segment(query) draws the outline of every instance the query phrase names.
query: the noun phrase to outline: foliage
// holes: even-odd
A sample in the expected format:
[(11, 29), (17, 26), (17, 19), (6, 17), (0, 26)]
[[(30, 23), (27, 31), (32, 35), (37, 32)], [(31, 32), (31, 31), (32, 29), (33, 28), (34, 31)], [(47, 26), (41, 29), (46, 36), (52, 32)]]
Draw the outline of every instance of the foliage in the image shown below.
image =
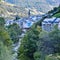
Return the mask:
[(57, 27), (56, 25), (55, 28), (49, 35), (50, 36), (50, 40), (51, 40), (54, 47), (54, 53), (60, 53), (60, 46), (59, 48), (60, 44), (60, 31)]
[(48, 12), (48, 14), (51, 13), (53, 13), (58, 10), (58, 7), (54, 7), (54, 9)]
[(11, 40), (9, 35), (4, 26), (5, 22), (4, 18), (0, 17), (0, 60), (13, 60), (12, 52), (11, 47), (12, 49), (12, 40)]
[(53, 16), (59, 18), (60, 18), (60, 13), (58, 13)]
[(59, 4), (58, 11), (59, 13), (60, 11), (60, 6)]
[(22, 54), (19, 56), (21, 60), (29, 60), (31, 59), (26, 56), (26, 55)]
[(6, 46), (10, 46), (12, 43), (12, 42), (8, 33), (3, 27), (0, 27), (0, 41), (2, 41)]
[(34, 60), (34, 54), (37, 48), (36, 42), (38, 41), (38, 37), (39, 33), (38, 29), (35, 29), (33, 25), (33, 29), (32, 27), (31, 30), (28, 31), (28, 32), (22, 40), (21, 43), (19, 50), (18, 57), (19, 60), (21, 60), (19, 59), (24, 60), (22, 59), (21, 58), (20, 56), (24, 54), (24, 56), (28, 57), (30, 60)]
[(4, 18), (2, 17), (0, 17), (0, 26), (4, 26), (5, 22)]
[(19, 40), (19, 36), (20, 36), (22, 31), (21, 30), (19, 26), (15, 23), (9, 26), (8, 27), (8, 32), (13, 42), (15, 43)]
[(0, 60), (13, 60), (13, 57), (10, 50), (8, 50), (8, 49), (0, 40)]
[[(37, 51), (40, 51), (41, 52), (41, 58), (39, 59), (44, 60), (46, 56), (50, 54), (60, 53), (60, 30), (58, 30), (57, 26), (55, 26), (55, 29), (52, 31), (51, 32), (44, 32), (44, 31), (40, 32), (40, 34), (39, 34), (39, 41), (37, 41), (37, 46), (38, 46), (38, 48)], [(47, 58), (47, 60), (51, 59), (50, 60), (54, 60), (56, 58), (53, 56)], [(58, 60), (57, 58), (56, 60)], [(42, 58), (42, 57), (44, 57)], [(54, 58), (53, 57), (54, 57)], [(43, 58), (44, 58), (44, 59)], [(37, 60), (38, 60), (38, 59)]]
[(45, 60), (60, 60), (57, 58), (58, 57), (51, 54), (49, 56), (48, 54), (45, 58)]
[(34, 53), (34, 59), (36, 60), (40, 60), (41, 55), (40, 51), (38, 51)]

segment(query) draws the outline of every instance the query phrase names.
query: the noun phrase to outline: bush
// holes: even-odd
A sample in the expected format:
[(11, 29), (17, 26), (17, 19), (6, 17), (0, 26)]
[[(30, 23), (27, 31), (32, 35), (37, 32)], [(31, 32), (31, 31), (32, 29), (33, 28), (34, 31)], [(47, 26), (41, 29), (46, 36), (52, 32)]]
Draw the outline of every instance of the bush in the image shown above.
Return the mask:
[(0, 40), (0, 60), (13, 60), (13, 57), (10, 50), (8, 50), (8, 49)]
[(55, 56), (51, 55), (47, 55), (49, 56), (46, 56), (45, 60), (60, 60)]
[(34, 53), (34, 59), (36, 60), (40, 60), (41, 54), (41, 53), (37, 51), (37, 52)]

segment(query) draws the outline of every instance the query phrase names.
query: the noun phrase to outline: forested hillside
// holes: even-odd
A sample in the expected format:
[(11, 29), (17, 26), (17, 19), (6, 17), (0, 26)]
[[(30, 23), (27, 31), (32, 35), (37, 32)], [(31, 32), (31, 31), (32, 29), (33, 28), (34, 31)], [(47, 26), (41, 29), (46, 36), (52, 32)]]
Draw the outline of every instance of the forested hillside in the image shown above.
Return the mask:
[(13, 53), (14, 53), (13, 49), (13, 45), (15, 42), (16, 44), (19, 39), (18, 37), (21, 33), (21, 30), (17, 24), (15, 23), (7, 27), (5, 25), (5, 19), (2, 17), (0, 17), (0, 60), (14, 60), (14, 56)]
[(12, 41), (9, 35), (4, 26), (5, 22), (3, 17), (2, 19), (0, 16), (0, 60), (13, 60), (12, 51)]

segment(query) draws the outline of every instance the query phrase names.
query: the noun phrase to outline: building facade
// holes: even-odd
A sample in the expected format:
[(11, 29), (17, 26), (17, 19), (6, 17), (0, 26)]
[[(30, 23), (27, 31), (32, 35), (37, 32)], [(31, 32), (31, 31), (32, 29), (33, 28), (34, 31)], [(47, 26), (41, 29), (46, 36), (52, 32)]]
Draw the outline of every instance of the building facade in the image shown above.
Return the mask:
[(42, 30), (47, 31), (49, 32), (53, 30), (55, 25), (58, 25), (59, 27), (60, 23), (59, 25), (60, 21), (60, 18), (56, 18), (54, 17), (52, 18), (46, 18), (42, 23)]

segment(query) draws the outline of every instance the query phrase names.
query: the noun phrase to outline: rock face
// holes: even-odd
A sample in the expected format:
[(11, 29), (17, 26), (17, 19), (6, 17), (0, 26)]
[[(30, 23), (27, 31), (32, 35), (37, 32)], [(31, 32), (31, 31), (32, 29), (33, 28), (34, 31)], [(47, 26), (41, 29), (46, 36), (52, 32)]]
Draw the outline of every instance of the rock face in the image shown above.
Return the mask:
[(60, 0), (6, 0), (4, 1), (9, 2), (17, 5), (28, 9), (28, 8), (38, 11), (46, 13), (47, 12), (53, 8), (54, 6), (58, 6), (60, 2)]

